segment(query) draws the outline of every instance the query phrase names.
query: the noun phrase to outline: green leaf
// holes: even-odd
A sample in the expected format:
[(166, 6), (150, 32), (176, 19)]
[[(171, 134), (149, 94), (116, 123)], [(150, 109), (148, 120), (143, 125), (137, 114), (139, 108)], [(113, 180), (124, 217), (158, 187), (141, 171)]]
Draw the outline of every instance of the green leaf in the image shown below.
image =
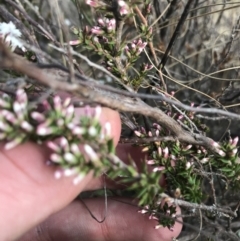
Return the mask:
[(114, 154), (115, 153), (115, 149), (113, 139), (109, 139), (107, 142), (108, 152)]

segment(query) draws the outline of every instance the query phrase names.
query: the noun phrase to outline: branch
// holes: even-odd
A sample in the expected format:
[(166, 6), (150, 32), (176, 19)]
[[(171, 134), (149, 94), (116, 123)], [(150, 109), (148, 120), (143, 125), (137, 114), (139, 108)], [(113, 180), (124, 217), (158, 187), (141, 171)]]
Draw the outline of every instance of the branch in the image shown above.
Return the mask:
[(39, 68), (34, 64), (11, 52), (0, 42), (0, 65), (4, 68), (12, 69), (26, 75), (55, 90), (59, 90), (72, 93), (78, 96), (83, 97), (92, 101), (122, 112), (128, 112), (141, 114), (153, 118), (161, 125), (171, 131), (174, 137), (180, 141), (197, 145), (201, 145), (215, 152), (219, 151), (212, 144), (215, 142), (211, 139), (202, 135), (191, 133), (183, 129), (177, 122), (167, 115), (161, 110), (148, 105), (139, 99), (128, 97), (108, 91), (101, 90), (100, 86), (94, 81), (84, 81), (80, 79), (75, 83), (68, 83), (66, 82), (68, 75), (59, 70), (49, 71), (47, 72)]

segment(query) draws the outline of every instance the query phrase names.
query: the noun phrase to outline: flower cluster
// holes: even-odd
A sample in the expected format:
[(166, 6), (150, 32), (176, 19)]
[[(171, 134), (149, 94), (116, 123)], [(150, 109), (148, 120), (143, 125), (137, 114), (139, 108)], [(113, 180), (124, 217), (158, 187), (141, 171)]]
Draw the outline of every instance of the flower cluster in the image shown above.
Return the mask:
[(143, 64), (141, 70), (141, 72), (145, 73), (152, 69), (153, 67), (153, 65), (151, 64)]
[[(162, 192), (158, 184), (159, 182), (158, 176), (154, 177), (154, 173), (164, 176), (167, 183), (167, 188), (163, 191), (172, 197), (195, 203), (201, 203), (204, 197), (208, 195), (205, 190), (201, 188), (203, 183), (207, 184), (209, 179), (208, 175), (219, 175), (218, 182), (222, 182), (222, 185), (226, 185), (226, 188), (230, 188), (239, 190), (240, 170), (240, 166), (238, 160), (237, 150), (238, 136), (222, 143), (211, 142), (216, 152), (215, 155), (205, 147), (182, 143), (169, 137), (170, 131), (165, 129), (156, 123), (153, 123), (151, 130), (148, 132), (142, 127), (135, 131), (135, 135), (140, 138), (154, 138), (153, 142), (146, 141), (142, 151), (148, 153), (147, 165), (151, 166), (152, 173), (147, 175), (149, 184), (153, 184), (156, 180), (154, 186), (156, 193), (151, 190), (151, 188), (142, 187), (142, 192), (137, 196), (141, 200), (142, 208), (139, 212), (143, 214), (148, 214), (150, 218), (159, 222), (155, 227), (156, 229), (163, 226), (172, 229), (176, 219), (176, 206), (167, 204), (161, 205), (163, 200), (158, 198), (157, 194)], [(185, 125), (187, 119), (182, 114), (173, 116), (179, 120), (184, 120)], [(195, 120), (194, 113), (188, 113), (187, 117), (191, 120)], [(148, 200), (149, 196), (145, 194), (146, 189), (153, 201)], [(158, 136), (163, 141), (157, 140)]]
[(220, 174), (225, 176), (226, 180), (225, 181), (225, 185), (227, 185), (234, 189), (240, 187), (239, 181), (240, 179), (240, 166), (238, 160), (238, 151), (237, 144), (240, 138), (236, 137), (234, 139), (230, 138), (229, 139), (229, 140), (219, 144), (219, 149), (221, 148), (222, 153), (224, 153), (224, 155), (220, 155), (213, 158), (209, 158), (208, 162), (211, 162), (211, 164), (216, 170), (216, 172), (220, 172)]
[(147, 205), (145, 206), (141, 209), (138, 212), (144, 215), (147, 214), (149, 215), (149, 219), (157, 221), (158, 223), (155, 227), (155, 229), (158, 229), (162, 227), (167, 227), (171, 230), (172, 230), (176, 220), (176, 208), (174, 205), (170, 204), (168, 204), (168, 202), (163, 203), (160, 199), (160, 201), (156, 201), (153, 205)]
[(115, 45), (114, 41), (116, 33), (115, 31), (116, 29), (116, 20), (113, 18), (100, 18), (97, 20), (98, 24), (97, 25), (92, 27), (86, 26), (83, 32), (80, 32), (75, 28), (72, 29), (74, 33), (74, 34), (78, 35), (79, 40), (73, 40), (68, 43), (71, 45), (78, 45), (82, 43), (83, 43), (86, 48), (90, 50), (93, 50), (100, 55), (104, 55), (107, 59), (111, 59), (111, 57), (113, 54), (115, 50)]
[(85, 114), (81, 117), (77, 118), (74, 113), (74, 108), (69, 97), (63, 101), (57, 96), (43, 102), (41, 107), (35, 108), (29, 106), (26, 92), (22, 89), (16, 90), (15, 98), (12, 98), (8, 95), (4, 94), (0, 99), (0, 141), (6, 141), (5, 148), (10, 149), (23, 142), (30, 140), (39, 144), (46, 143), (53, 152), (49, 158), (50, 163), (60, 167), (56, 174), (56, 177), (73, 175), (78, 174), (73, 183), (78, 183), (85, 174), (92, 170), (98, 175), (102, 170), (104, 162), (106, 168), (108, 158), (113, 160), (114, 154), (114, 147), (112, 139), (110, 137), (111, 127), (109, 123), (105, 124), (103, 129), (100, 123), (99, 119), (101, 112), (101, 108), (96, 106), (95, 110), (85, 107)]
[[(132, 41), (128, 44), (124, 43), (121, 35), (124, 33), (124, 24), (127, 18), (132, 11), (130, 11), (130, 7), (127, 2), (122, 0), (106, 1), (89, 1), (87, 0), (86, 3), (100, 12), (103, 17), (96, 19), (97, 24), (92, 27), (86, 26), (84, 30), (80, 31), (75, 28), (72, 28), (73, 33), (78, 36), (79, 39), (70, 41), (69, 44), (75, 46), (82, 44), (88, 50), (93, 51), (102, 57), (102, 64), (113, 74), (124, 82), (131, 86), (134, 90), (138, 90), (142, 84), (149, 70), (152, 69), (152, 65), (146, 64), (141, 66), (140, 71), (134, 74), (129, 79), (128, 75), (138, 63), (137, 60), (144, 56), (140, 55), (148, 43), (145, 41), (151, 41), (152, 33), (152, 28), (141, 24), (139, 26), (139, 30), (141, 37)], [(149, 15), (150, 7), (149, 3), (143, 3)], [(126, 37), (123, 38), (127, 41)]]
[(103, 18), (99, 18), (98, 21), (99, 26), (95, 26), (91, 29), (91, 33), (97, 35), (101, 35), (114, 33), (115, 31), (116, 25), (116, 21), (113, 17), (113, 19)]
[(70, 98), (67, 98), (62, 104), (62, 100), (59, 96), (55, 96), (50, 102), (46, 100), (43, 103), (44, 112), (42, 113), (36, 112), (38, 111), (32, 111), (31, 116), (38, 124), (36, 128), (36, 133), (37, 135), (45, 137), (53, 135), (58, 135), (59, 130), (65, 129), (66, 133), (69, 133), (70, 131), (74, 134), (81, 134), (81, 131), (77, 128), (79, 128), (75, 122), (74, 121), (74, 108), (72, 104), (70, 104)]
[(146, 46), (147, 44), (147, 42), (143, 42), (142, 39), (138, 39), (133, 41), (132, 42), (132, 43), (125, 46), (124, 51), (125, 49), (125, 53), (127, 57), (129, 63), (134, 64), (132, 63), (136, 62), (139, 57), (139, 56)]
[(25, 49), (21, 41), (20, 42), (21, 33), (11, 21), (9, 23), (5, 23), (5, 22), (0, 23), (0, 40), (1, 40), (7, 44), (9, 46), (10, 46), (12, 51), (13, 51), (18, 47), (22, 49), (24, 51)]
[(129, 46), (127, 45), (126, 44), (125, 49), (127, 56), (138, 55), (143, 51), (147, 44), (147, 42), (143, 42), (142, 39), (136, 39), (138, 40), (134, 40)]
[[(215, 155), (203, 146), (188, 145), (173, 139), (168, 140), (167, 137), (170, 133), (170, 131), (163, 128), (155, 122), (148, 133), (142, 126), (138, 131), (135, 131), (135, 135), (141, 138), (147, 138), (151, 137), (156, 138), (166, 138), (166, 141), (156, 141), (144, 144), (143, 145), (143, 151), (149, 154), (146, 164), (152, 166), (152, 171), (164, 173), (168, 184), (167, 190), (174, 198), (181, 198), (188, 201), (200, 203), (205, 194), (201, 190), (201, 186), (205, 176), (198, 172), (199, 168), (208, 172), (209, 165), (211, 165), (212, 170), (226, 178), (223, 182), (228, 184), (233, 187), (239, 184), (238, 180), (240, 179), (240, 168), (237, 162), (237, 146), (238, 139), (237, 137), (221, 144), (213, 142), (212, 145), (216, 151)], [(184, 121), (185, 126), (187, 119), (195, 121), (194, 113), (189, 113), (186, 117), (181, 114), (173, 115), (177, 120)]]
[(15, 100), (13, 100), (9, 95), (3, 94), (0, 100), (0, 141), (4, 140), (7, 141), (5, 148), (10, 149), (14, 147), (20, 143), (27, 140), (29, 135), (33, 134), (34, 128), (29, 122), (28, 109), (27, 110), (28, 105), (28, 101), (26, 93), (22, 89), (18, 89), (16, 93)]

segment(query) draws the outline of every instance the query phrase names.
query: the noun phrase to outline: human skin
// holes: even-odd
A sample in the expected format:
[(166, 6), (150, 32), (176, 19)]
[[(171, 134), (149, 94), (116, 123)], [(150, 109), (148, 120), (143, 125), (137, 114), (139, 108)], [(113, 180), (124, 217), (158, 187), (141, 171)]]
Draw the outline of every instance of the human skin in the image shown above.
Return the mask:
[[(11, 150), (5, 151), (2, 144), (0, 148), (0, 225), (1, 229), (0, 236), (0, 240), (7, 241), (17, 240), (24, 241), (58, 241), (65, 240), (98, 241), (150, 240), (152, 241), (157, 240), (166, 241), (178, 235), (181, 230), (181, 224), (177, 223), (172, 232), (166, 228), (154, 229), (155, 221), (149, 220), (147, 216), (139, 214), (136, 205), (130, 205), (125, 203), (132, 203), (137, 204), (133, 200), (123, 199), (124, 202), (108, 199), (107, 217), (105, 221), (100, 224), (93, 219), (81, 201), (75, 198), (83, 191), (92, 190), (102, 188), (103, 183), (101, 178), (93, 178), (92, 173), (88, 173), (84, 179), (77, 185), (73, 185), (72, 181), (72, 177), (65, 177), (58, 179), (54, 178), (55, 167), (45, 165), (50, 153), (48, 148), (29, 142), (18, 146)], [(121, 122), (118, 113), (104, 107), (100, 119), (102, 124), (110, 122), (115, 145), (118, 143), (121, 130)], [(104, 211), (104, 199), (100, 198), (86, 199), (84, 201), (94, 215), (100, 219), (103, 215)], [(130, 148), (121, 146), (118, 150), (119, 155)], [(78, 114), (82, 114), (82, 110), (77, 110)], [(107, 183), (107, 187), (114, 184)]]

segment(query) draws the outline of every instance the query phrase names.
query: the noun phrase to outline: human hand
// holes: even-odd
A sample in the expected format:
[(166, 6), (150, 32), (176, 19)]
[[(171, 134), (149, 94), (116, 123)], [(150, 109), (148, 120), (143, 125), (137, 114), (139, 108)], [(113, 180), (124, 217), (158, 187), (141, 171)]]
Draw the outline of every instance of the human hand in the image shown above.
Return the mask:
[[(90, 172), (78, 185), (72, 185), (72, 177), (67, 178), (65, 177), (58, 180), (54, 178), (55, 167), (46, 166), (46, 161), (49, 155), (49, 150), (45, 148), (32, 143), (26, 143), (6, 152), (1, 145), (0, 180), (0, 225), (1, 229), (0, 236), (0, 240), (6, 241), (19, 240), (23, 241), (34, 240), (46, 241), (49, 240), (71, 240), (92, 241), (109, 240), (113, 241), (122, 240), (170, 240), (178, 235), (181, 229), (181, 224), (176, 224), (172, 232), (166, 228), (154, 229), (156, 223), (152, 220), (148, 220), (148, 217), (137, 213), (138, 208), (134, 205), (129, 205), (109, 199), (108, 202), (108, 212), (106, 220), (102, 223), (96, 222), (90, 215), (88, 211), (82, 203), (78, 200), (73, 201), (80, 192), (102, 188), (103, 184), (100, 178), (94, 178)], [(101, 123), (110, 122), (112, 129), (112, 135), (116, 145), (120, 135), (121, 125), (119, 115), (115, 112), (104, 108), (101, 117)], [(104, 210), (104, 199), (97, 198), (83, 200), (96, 217), (102, 217)], [(123, 159), (127, 152), (132, 150), (127, 147), (120, 146), (118, 150)], [(134, 202), (125, 198), (121, 200), (129, 203)], [(107, 183), (107, 187), (114, 184)]]

